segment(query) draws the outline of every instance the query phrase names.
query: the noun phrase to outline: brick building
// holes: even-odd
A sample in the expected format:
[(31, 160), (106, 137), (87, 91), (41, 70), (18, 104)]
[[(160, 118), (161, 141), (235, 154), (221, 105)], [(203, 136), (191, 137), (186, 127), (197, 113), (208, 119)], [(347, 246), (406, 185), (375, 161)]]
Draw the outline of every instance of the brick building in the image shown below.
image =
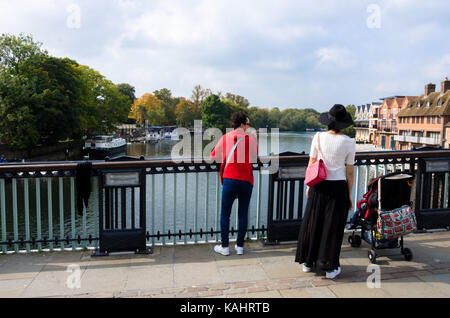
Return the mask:
[(377, 109), (383, 104), (379, 102), (372, 102), (374, 103), (357, 106), (357, 110), (355, 116), (355, 127), (354, 125), (356, 131), (355, 140), (358, 143), (368, 143), (372, 144), (375, 137), (375, 132), (376, 130), (378, 117), (377, 116)]
[(436, 146), (449, 147), (450, 127), (450, 81), (446, 78), (441, 84), (441, 91), (435, 92), (436, 85), (430, 83), (425, 86), (425, 93), (415, 100), (409, 101), (407, 105), (399, 114), (398, 133), (395, 137), (398, 150), (408, 150), (412, 147), (431, 146)]
[(382, 98), (383, 102), (381, 106), (378, 109), (377, 131), (376, 129), (375, 134), (374, 144), (379, 148), (390, 150), (397, 150), (395, 136), (398, 135), (397, 129), (398, 121), (398, 115), (401, 111), (401, 110), (406, 108), (408, 104), (413, 102), (418, 98), (415, 96), (394, 96), (390, 97)]

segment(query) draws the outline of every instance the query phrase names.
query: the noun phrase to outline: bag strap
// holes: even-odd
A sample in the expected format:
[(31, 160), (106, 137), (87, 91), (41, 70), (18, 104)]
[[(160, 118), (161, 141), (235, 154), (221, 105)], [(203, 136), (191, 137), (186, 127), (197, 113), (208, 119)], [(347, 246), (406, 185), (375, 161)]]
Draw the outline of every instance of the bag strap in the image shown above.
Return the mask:
[(320, 149), (320, 137), (321, 133), (318, 133), (318, 153), (323, 160), (323, 157), (322, 153)]
[(237, 148), (237, 147), (242, 140), (246, 138), (245, 137), (241, 137), (236, 143), (228, 155), (223, 171), (224, 173), (225, 171), (225, 170), (233, 154)]

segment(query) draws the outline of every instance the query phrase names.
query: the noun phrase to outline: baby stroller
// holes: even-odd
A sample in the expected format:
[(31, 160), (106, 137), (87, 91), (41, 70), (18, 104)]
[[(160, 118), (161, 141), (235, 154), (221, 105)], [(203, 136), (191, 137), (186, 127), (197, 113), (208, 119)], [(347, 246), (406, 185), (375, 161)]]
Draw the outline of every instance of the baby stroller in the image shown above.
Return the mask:
[[(411, 192), (414, 179), (414, 176), (403, 172), (395, 172), (377, 178), (371, 182), (368, 188), (368, 192), (364, 195), (364, 199), (360, 200), (357, 204), (358, 210), (352, 219), (352, 224), (350, 228), (354, 232), (349, 236), (348, 240), (352, 247), (361, 247), (361, 238), (371, 245), (371, 249), (368, 253), (368, 257), (371, 263), (375, 264), (377, 257), (382, 255), (377, 253), (378, 250), (400, 248), (401, 253), (408, 262), (413, 258), (412, 250), (404, 247), (403, 236), (391, 239), (384, 239), (378, 232), (377, 228), (378, 214), (378, 210), (392, 211), (406, 205), (412, 207), (411, 196)], [(361, 227), (361, 236), (355, 234), (357, 227)]]

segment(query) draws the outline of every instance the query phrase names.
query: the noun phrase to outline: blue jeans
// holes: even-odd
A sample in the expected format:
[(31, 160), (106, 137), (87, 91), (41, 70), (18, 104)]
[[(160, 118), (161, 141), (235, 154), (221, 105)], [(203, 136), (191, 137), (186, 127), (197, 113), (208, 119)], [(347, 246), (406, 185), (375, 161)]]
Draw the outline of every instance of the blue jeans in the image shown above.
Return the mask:
[(220, 225), (221, 225), (221, 237), (222, 247), (229, 247), (229, 241), (230, 219), (233, 204), (236, 198), (238, 199), (238, 231), (237, 244), (239, 247), (243, 247), (248, 225), (248, 210), (253, 188), (250, 182), (230, 179), (223, 179), (222, 200), (222, 205)]

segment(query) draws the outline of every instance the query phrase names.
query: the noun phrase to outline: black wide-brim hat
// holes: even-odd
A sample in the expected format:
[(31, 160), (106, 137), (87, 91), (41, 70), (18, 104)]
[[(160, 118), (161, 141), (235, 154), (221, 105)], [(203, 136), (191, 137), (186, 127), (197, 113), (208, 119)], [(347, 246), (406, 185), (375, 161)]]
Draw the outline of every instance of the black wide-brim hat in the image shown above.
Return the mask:
[(319, 118), (319, 122), (324, 125), (328, 126), (335, 129), (344, 129), (355, 124), (350, 113), (346, 109), (343, 105), (334, 105), (329, 112), (322, 113)]

